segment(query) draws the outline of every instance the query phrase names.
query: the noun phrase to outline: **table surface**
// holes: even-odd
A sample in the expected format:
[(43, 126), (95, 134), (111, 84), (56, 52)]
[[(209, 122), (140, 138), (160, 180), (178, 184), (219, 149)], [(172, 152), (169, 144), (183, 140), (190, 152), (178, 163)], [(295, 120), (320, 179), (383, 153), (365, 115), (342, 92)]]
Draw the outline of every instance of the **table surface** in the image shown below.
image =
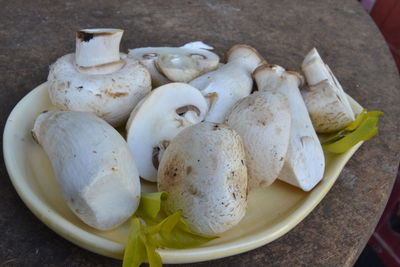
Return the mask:
[[(315, 46), (346, 89), (359, 103), (371, 110), (378, 109), (386, 113), (381, 119), (379, 135), (363, 145), (348, 163), (330, 192), (311, 214), (290, 232), (272, 243), (246, 253), (213, 261), (214, 266), (242, 265), (247, 266), (281, 265), (286, 266), (300, 265), (311, 266), (319, 265), (352, 266), (372, 233), (386, 203), (398, 168), (400, 144), (399, 136), (400, 98), (398, 73), (387, 47), (376, 26), (355, 0), (313, 0), (293, 1), (289, 0), (249, 1), (167, 1), (157, 0), (135, 1), (98, 0), (86, 1), (12, 1), (0, 0), (0, 71), (1, 127), (5, 125), (6, 119), (15, 104), (32, 89), (46, 80), (49, 65), (59, 57), (74, 50), (74, 33), (76, 29), (92, 27), (112, 27), (126, 29), (121, 46), (122, 50), (143, 46), (178, 46), (190, 41), (201, 40), (214, 46), (220, 56), (233, 44), (244, 43), (256, 47), (269, 63), (279, 64), (291, 69), (298, 69), (305, 54)], [(30, 212), (19, 198), (8, 177), (3, 161), (1, 161), (0, 178), (0, 227), (2, 234), (0, 241), (0, 265), (13, 266), (118, 266), (122, 262), (100, 256), (84, 250), (63, 239), (49, 229)], [(192, 265), (209, 266), (210, 261)]]

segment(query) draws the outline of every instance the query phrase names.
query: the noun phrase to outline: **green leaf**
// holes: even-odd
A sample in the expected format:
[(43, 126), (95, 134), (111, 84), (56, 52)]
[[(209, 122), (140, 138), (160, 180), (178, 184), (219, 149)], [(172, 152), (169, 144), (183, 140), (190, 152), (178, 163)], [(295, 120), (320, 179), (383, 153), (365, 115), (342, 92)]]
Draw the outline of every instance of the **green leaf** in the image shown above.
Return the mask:
[(160, 256), (156, 251), (156, 247), (155, 242), (151, 242), (152, 236), (150, 235), (146, 235), (146, 238), (145, 245), (148, 261), (150, 267), (158, 267), (162, 266), (162, 261)]
[(355, 120), (348, 125), (342, 132), (345, 131), (352, 131), (356, 129), (361, 123), (365, 118), (367, 116), (367, 112), (366, 109), (363, 109), (358, 115)]
[(157, 224), (152, 226), (149, 226), (148, 229), (149, 233), (154, 234), (155, 234), (161, 231), (164, 232), (171, 232), (172, 230), (180, 220), (181, 218), (182, 211), (180, 210), (178, 210), (178, 211), (167, 217)]
[(174, 213), (166, 218), (161, 224), (160, 232), (165, 233), (171, 233), (171, 232), (179, 222), (181, 219), (182, 212), (183, 211), (179, 210)]
[(143, 241), (143, 232), (141, 228), (141, 224), (138, 218), (133, 217), (131, 221), (130, 232), (128, 237), (128, 241), (125, 248), (123, 262), (123, 267), (138, 267), (142, 263), (147, 261), (147, 256), (146, 249), (145, 245)]
[(159, 213), (161, 208), (161, 203), (162, 201), (167, 199), (168, 195), (167, 192), (155, 192), (153, 193), (142, 193), (140, 203), (137, 211), (136, 212), (137, 215), (141, 217), (145, 217), (156, 218), (156, 217)]
[(371, 138), (377, 134), (378, 130), (377, 125), (379, 118), (383, 113), (379, 111), (364, 112), (364, 110), (357, 118), (354, 122), (341, 131), (333, 138), (331, 138), (323, 143), (323, 148), (328, 151), (334, 153), (340, 154), (345, 152), (355, 145), (361, 141), (365, 141)]
[(123, 261), (123, 267), (136, 267), (145, 262), (149, 263), (150, 267), (162, 266), (161, 258), (155, 249), (160, 248), (187, 248), (199, 246), (216, 238), (195, 233), (191, 231), (187, 224), (182, 218), (182, 211), (180, 210), (162, 219), (160, 213), (162, 202), (166, 200), (169, 195), (165, 192), (157, 192), (155, 193), (142, 193), (140, 204), (136, 212), (131, 221), (131, 225)]
[(324, 136), (321, 143), (324, 144), (332, 143), (344, 137), (347, 133), (355, 130), (365, 118), (367, 113), (367, 112), (364, 108), (358, 115), (356, 118), (356, 119), (343, 129), (335, 133), (327, 135)]

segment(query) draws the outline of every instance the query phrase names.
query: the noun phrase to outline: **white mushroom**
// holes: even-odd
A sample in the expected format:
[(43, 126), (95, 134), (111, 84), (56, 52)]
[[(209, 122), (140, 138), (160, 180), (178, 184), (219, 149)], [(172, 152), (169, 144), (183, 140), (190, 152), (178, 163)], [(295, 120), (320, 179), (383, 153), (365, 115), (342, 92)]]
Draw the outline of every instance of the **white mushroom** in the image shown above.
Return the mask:
[(99, 230), (109, 230), (118, 226), (132, 215), (137, 208), (140, 200), (140, 183), (138, 173), (131, 153), (127, 144), (120, 134), (111, 126), (101, 119), (89, 113), (66, 111), (49, 111), (39, 115), (35, 122), (32, 134), (35, 140), (42, 145), (50, 160), (57, 180), (61, 188), (64, 197), (71, 210), (85, 223)]
[(185, 129), (174, 138), (165, 152), (160, 164), (158, 172), (158, 187), (160, 191), (167, 191), (169, 195), (165, 207), (166, 213), (172, 213), (178, 210), (182, 210), (182, 214), (191, 229), (196, 232), (208, 235), (216, 235), (226, 231), (238, 223), (245, 215), (247, 203), (247, 174), (244, 149), (240, 136), (232, 129), (222, 124), (203, 122)]
[(187, 127), (200, 122), (204, 119), (208, 107), (206, 101), (200, 92), (195, 88), (187, 84), (181, 83), (170, 83), (157, 88), (150, 93), (138, 107), (134, 109), (129, 119), (126, 127), (127, 131), (127, 141), (133, 154), (138, 167), (140, 177), (153, 182), (157, 182), (157, 169), (163, 153), (170, 142), (180, 131)]
[(246, 155), (247, 165), (249, 177), (249, 186), (252, 188), (268, 186), (273, 183), (278, 176), (283, 166), (289, 143), (291, 119), (289, 103), (285, 96), (277, 92), (256, 92), (237, 102), (226, 118), (226, 124), (236, 130), (243, 139)]
[(129, 54), (138, 60), (149, 69), (153, 82), (153, 86), (156, 87), (171, 82), (188, 82), (204, 73), (211, 71), (217, 68), (219, 61), (219, 57), (214, 53), (207, 51), (214, 48), (200, 42), (193, 42), (180, 47), (154, 47), (138, 48), (129, 50)]
[(58, 59), (55, 63), (51, 65), (48, 77), (49, 87), (49, 93), (52, 103), (59, 108), (64, 110), (81, 111), (93, 113), (115, 126), (120, 125), (126, 121), (130, 113), (138, 102), (142, 98), (151, 90), (151, 78), (147, 69), (129, 55), (119, 53), (119, 45), (123, 31), (116, 29), (85, 29), (77, 32), (76, 39), (76, 53), (68, 54)]
[(320, 143), (312, 124), (298, 87), (302, 84), (302, 76), (295, 72), (287, 71), (278, 65), (265, 65), (261, 66), (254, 71), (254, 77), (260, 91), (276, 91), (286, 96), (289, 102), (292, 120), (289, 146), (285, 162), (278, 179), (282, 180), (295, 186), (299, 187), (305, 191), (311, 190), (323, 177), (325, 163), (323, 151)]
[(320, 133), (326, 133), (340, 130), (345, 127), (351, 122), (355, 120), (355, 116), (342, 87), (327, 65), (323, 62), (319, 54), (314, 47), (306, 56), (302, 64), (302, 68), (309, 86), (301, 92), (308, 110), (315, 129)]
[(224, 122), (225, 116), (236, 102), (250, 94), (253, 86), (253, 81), (251, 74), (255, 68), (264, 62), (264, 60), (254, 48), (244, 45), (235, 45), (228, 51), (227, 56), (228, 62), (217, 70), (203, 75), (190, 82), (190, 84), (200, 90), (210, 103), (209, 111), (205, 119), (207, 121), (218, 123)]

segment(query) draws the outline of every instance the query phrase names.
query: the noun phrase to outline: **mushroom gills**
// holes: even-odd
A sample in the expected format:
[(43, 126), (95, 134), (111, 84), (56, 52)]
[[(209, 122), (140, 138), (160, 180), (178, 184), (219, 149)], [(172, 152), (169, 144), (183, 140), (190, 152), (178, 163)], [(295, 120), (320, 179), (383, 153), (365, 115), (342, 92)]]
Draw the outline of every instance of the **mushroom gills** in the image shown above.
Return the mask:
[(321, 145), (311, 122), (307, 109), (300, 93), (299, 88), (303, 81), (301, 75), (295, 72), (287, 71), (282, 67), (275, 65), (262, 65), (254, 71), (253, 75), (260, 91), (271, 91), (278, 92), (286, 96), (289, 102), (291, 113), (291, 125), (290, 138), (288, 150), (284, 164), (280, 173), (278, 179), (298, 187), (305, 191), (311, 190), (323, 177), (325, 165), (325, 161), (323, 151)]
[(35, 122), (32, 132), (38, 143), (42, 146), (51, 162), (55, 175), (64, 197), (70, 209), (85, 223), (99, 230), (109, 230), (118, 226), (131, 216), (137, 209), (140, 199), (140, 183), (136, 165), (126, 142), (116, 130), (104, 121), (92, 114), (80, 112), (62, 111), (49, 111), (39, 115)]
[(162, 156), (164, 152), (168, 146), (170, 142), (171, 141), (165, 140), (163, 140), (158, 146), (154, 147), (153, 146), (152, 159), (152, 163), (155, 169), (158, 169), (160, 160), (161, 160)]
[(170, 80), (178, 82), (188, 82), (200, 75), (202, 72), (201, 66), (198, 66), (197, 60), (205, 60), (206, 58), (205, 56), (198, 54), (192, 54), (188, 55), (184, 53), (174, 52), (176, 53), (170, 53), (162, 54), (156, 59), (155, 64), (157, 70)]
[(178, 210), (182, 210), (182, 215), (190, 228), (195, 232), (207, 235), (218, 235), (238, 224), (245, 214), (247, 205), (247, 172), (244, 149), (241, 137), (232, 129), (226, 125), (207, 122), (202, 122), (182, 130), (171, 142), (161, 160), (158, 172), (158, 191), (166, 191), (169, 195), (164, 207), (167, 214), (171, 214)]
[(200, 122), (204, 119), (208, 108), (207, 103), (202, 94), (195, 88), (187, 84), (181, 83), (169, 83), (153, 90), (138, 107), (133, 110), (126, 126), (127, 132), (127, 141), (136, 161), (140, 177), (149, 181), (157, 182), (157, 168), (170, 141), (181, 131), (187, 127)]
[(218, 68), (219, 58), (216, 54), (209, 51), (213, 48), (201, 42), (192, 42), (180, 47), (151, 47), (130, 49), (128, 53), (137, 59), (149, 69), (152, 79), (154, 88), (170, 82), (188, 82), (202, 74)]

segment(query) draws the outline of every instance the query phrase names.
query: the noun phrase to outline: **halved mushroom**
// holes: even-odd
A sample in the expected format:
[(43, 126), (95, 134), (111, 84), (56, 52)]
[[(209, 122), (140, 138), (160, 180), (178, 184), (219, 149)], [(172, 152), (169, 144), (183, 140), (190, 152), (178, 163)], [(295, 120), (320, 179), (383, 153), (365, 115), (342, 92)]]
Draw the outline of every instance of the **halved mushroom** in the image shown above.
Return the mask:
[(301, 92), (308, 110), (315, 129), (320, 133), (327, 133), (337, 131), (342, 129), (355, 120), (355, 116), (342, 87), (327, 65), (323, 62), (319, 54), (314, 47), (306, 56), (302, 64), (302, 69), (309, 85)]
[(288, 148), (289, 143), (291, 119), (290, 108), (287, 98), (283, 95), (277, 92), (256, 92), (237, 102), (230, 113), (227, 115), (226, 124), (236, 130), (243, 139), (246, 155), (247, 165), (249, 177), (249, 186), (252, 188), (268, 186), (273, 183), (278, 176), (283, 166)]
[(235, 45), (228, 51), (227, 56), (228, 62), (217, 70), (203, 75), (190, 82), (190, 84), (200, 90), (208, 100), (210, 106), (209, 111), (205, 119), (207, 121), (218, 123), (224, 122), (225, 116), (236, 102), (250, 94), (253, 86), (253, 81), (251, 74), (264, 60), (254, 48), (244, 45)]
[(58, 59), (55, 63), (51, 65), (48, 77), (50, 98), (52, 103), (62, 110), (82, 111), (93, 113), (115, 126), (119, 126), (126, 121), (130, 113), (138, 102), (142, 98), (151, 90), (151, 78), (148, 70), (132, 57), (123, 53), (119, 53), (119, 45), (123, 31), (118, 29), (86, 29), (77, 32), (76, 39), (76, 53), (68, 54)]
[(138, 60), (149, 69), (153, 82), (153, 86), (156, 87), (171, 82), (188, 82), (204, 73), (211, 71), (217, 68), (219, 61), (219, 57), (214, 53), (207, 51), (213, 48), (200, 42), (193, 42), (180, 47), (154, 47), (138, 48), (129, 50), (129, 54)]
[(181, 83), (171, 83), (157, 88), (150, 93), (138, 107), (134, 109), (129, 119), (126, 127), (127, 131), (127, 141), (134, 156), (141, 177), (147, 180), (157, 182), (157, 169), (163, 153), (170, 142), (177, 134), (185, 128), (203, 120), (207, 111), (207, 105), (206, 101), (200, 92), (195, 88), (187, 84)]
[(202, 122), (186, 129), (181, 132), (172, 140), (161, 161), (158, 172), (158, 190), (168, 192), (169, 196), (164, 207), (167, 213), (172, 213), (178, 210), (182, 210), (182, 215), (192, 230), (201, 234), (214, 235), (227, 231), (239, 222), (245, 214), (247, 203), (247, 174), (244, 149), (240, 136), (232, 129), (225, 125), (206, 122)]
[(63, 111), (49, 111), (39, 115), (35, 122), (32, 134), (36, 141), (41, 144), (51, 162), (55, 175), (64, 197), (71, 210), (85, 223), (99, 230), (109, 230), (118, 226), (132, 215), (137, 208), (140, 200), (140, 183), (136, 165), (127, 144), (120, 134), (111, 126), (103, 120), (90, 113)]
[(266, 64), (259, 67), (254, 71), (253, 75), (260, 91), (271, 91), (278, 92), (286, 96), (289, 102), (291, 113), (291, 129), (289, 146), (285, 162), (278, 178), (279, 179), (298, 187), (306, 191), (310, 190), (322, 179), (324, 171), (325, 163), (323, 151), (321, 145), (311, 122), (307, 109), (300, 93), (299, 88), (303, 81), (301, 75), (295, 72), (287, 71), (282, 67), (275, 65), (268, 65)]

